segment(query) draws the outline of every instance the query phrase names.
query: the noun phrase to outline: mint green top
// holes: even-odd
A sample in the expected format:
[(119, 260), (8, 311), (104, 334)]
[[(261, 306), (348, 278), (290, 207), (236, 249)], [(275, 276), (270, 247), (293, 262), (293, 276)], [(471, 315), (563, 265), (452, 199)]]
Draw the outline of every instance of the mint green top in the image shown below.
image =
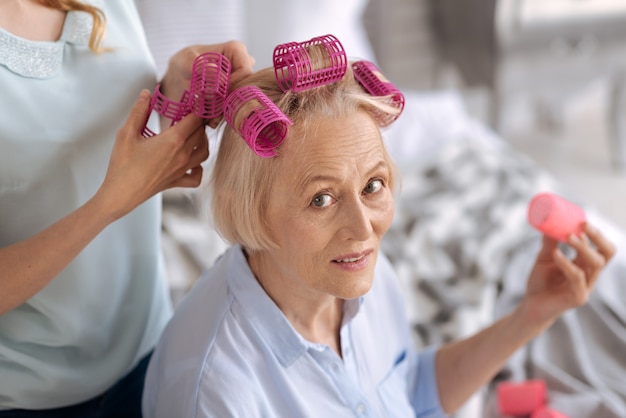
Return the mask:
[[(98, 55), (91, 53), (87, 46), (92, 23), (89, 15), (79, 12), (68, 12), (61, 40), (54, 42), (31, 42), (0, 29), (0, 248), (31, 236), (72, 211), (92, 197), (103, 180), (115, 136), (142, 88), (153, 89), (156, 81), (154, 67), (133, 0), (107, 0), (99, 5), (107, 16), (107, 30), (104, 45), (114, 50)], [(0, 317), (0, 409), (23, 408), (33, 409), (50, 408), (77, 403), (99, 395), (134, 367), (138, 361), (152, 349), (171, 314), (160, 244), (160, 196), (145, 203), (127, 216), (109, 226), (87, 246), (71, 264), (43, 290), (22, 305)]]

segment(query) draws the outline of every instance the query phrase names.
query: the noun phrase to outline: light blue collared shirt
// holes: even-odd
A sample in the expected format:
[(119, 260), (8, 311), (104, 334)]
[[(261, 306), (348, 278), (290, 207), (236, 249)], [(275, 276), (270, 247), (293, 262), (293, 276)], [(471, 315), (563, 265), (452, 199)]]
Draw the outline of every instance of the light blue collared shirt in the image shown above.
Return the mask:
[(344, 319), (340, 330), (342, 359), (328, 346), (307, 341), (297, 332), (255, 279), (239, 246), (233, 246), (203, 276), (177, 310), (166, 330), (152, 358), (146, 379), (143, 403), (144, 414), (147, 418), (254, 417), (445, 417), (439, 402), (434, 366), (435, 349), (429, 349), (418, 354), (413, 345), (402, 299), (392, 267), (386, 258), (379, 254), (372, 290), (362, 297), (344, 303)]

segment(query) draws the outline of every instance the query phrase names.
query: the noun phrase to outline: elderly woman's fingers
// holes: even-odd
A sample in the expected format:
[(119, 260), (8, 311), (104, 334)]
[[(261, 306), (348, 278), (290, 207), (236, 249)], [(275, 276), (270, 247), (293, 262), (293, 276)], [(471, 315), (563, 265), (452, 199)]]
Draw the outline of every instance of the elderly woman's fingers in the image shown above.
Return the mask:
[(584, 232), (580, 237), (572, 234), (567, 242), (576, 250), (577, 254), (575, 261), (579, 265), (596, 270), (603, 268), (606, 263), (606, 258), (596, 249)]
[(614, 254), (615, 250), (614, 245), (609, 241), (597, 230), (589, 225), (586, 225), (585, 231), (580, 237), (573, 235), (569, 238), (568, 243), (576, 250), (577, 255), (573, 262), (580, 267), (585, 273), (587, 284), (590, 288), (594, 286), (601, 271)]
[(597, 251), (604, 257), (607, 262), (615, 255), (616, 251), (616, 246), (610, 241), (596, 228), (592, 225), (586, 222), (585, 229), (585, 233), (594, 244), (597, 248)]
[(557, 265), (569, 283), (569, 302), (570, 306), (580, 306), (586, 302), (589, 294), (590, 287), (589, 285), (586, 271), (578, 265), (572, 260), (568, 259), (558, 248), (554, 253), (554, 261)]

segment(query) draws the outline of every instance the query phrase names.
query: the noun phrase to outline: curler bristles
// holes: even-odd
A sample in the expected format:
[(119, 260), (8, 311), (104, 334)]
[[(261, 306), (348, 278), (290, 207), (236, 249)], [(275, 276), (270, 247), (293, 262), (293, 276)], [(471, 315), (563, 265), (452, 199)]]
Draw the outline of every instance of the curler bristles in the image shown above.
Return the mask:
[(380, 70), (372, 63), (364, 60), (355, 62), (351, 65), (356, 79), (367, 92), (374, 96), (381, 97), (389, 96), (388, 104), (400, 110), (397, 115), (378, 113), (375, 115), (381, 126), (387, 126), (395, 121), (399, 117), (403, 110), (405, 103), (404, 95), (390, 82), (385, 78)]
[[(300, 43), (294, 42), (278, 45), (274, 50), (273, 56), (274, 68), (277, 82), (283, 92), (290, 91), (296, 92), (328, 84), (340, 80), (345, 74), (347, 70), (347, 58), (344, 48), (338, 39), (332, 35), (325, 35)], [(310, 55), (315, 47), (324, 55), (324, 68), (313, 68)]]
[(227, 58), (219, 53), (208, 52), (198, 56), (194, 61), (192, 67), (192, 75), (190, 89), (192, 111), (199, 116), (206, 119), (210, 119), (223, 114), (224, 102), (228, 93), (228, 87), (230, 79), (231, 64)]
[(246, 86), (235, 90), (227, 97), (224, 107), (224, 116), (228, 124), (237, 131), (251, 149), (258, 155), (265, 158), (276, 156), (275, 149), (282, 143), (288, 133), (288, 125), (292, 124), (291, 120), (256, 86)]
[[(171, 120), (170, 126), (174, 125), (192, 111), (189, 105), (189, 91), (185, 91), (183, 94), (180, 102), (172, 101), (162, 94), (160, 90), (160, 85), (156, 85), (150, 104), (148, 114), (148, 118), (153, 110), (163, 117)], [(154, 136), (157, 134), (147, 127), (147, 119), (142, 131), (142, 135), (147, 138)]]

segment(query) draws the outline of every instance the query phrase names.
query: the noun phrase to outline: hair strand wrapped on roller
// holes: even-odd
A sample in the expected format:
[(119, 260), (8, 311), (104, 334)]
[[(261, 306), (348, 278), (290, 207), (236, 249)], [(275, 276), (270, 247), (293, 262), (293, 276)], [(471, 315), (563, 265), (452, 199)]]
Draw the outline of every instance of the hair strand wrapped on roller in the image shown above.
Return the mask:
[(352, 68), (356, 79), (363, 87), (366, 91), (374, 96), (381, 97), (389, 96), (389, 105), (399, 109), (399, 113), (395, 115), (377, 112), (376, 116), (381, 127), (387, 126), (394, 122), (400, 115), (404, 108), (405, 100), (404, 95), (390, 82), (386, 79), (376, 65), (368, 61), (363, 60), (352, 63)]
[(279, 146), (287, 135), (287, 126), (292, 124), (291, 120), (264, 94), (256, 86), (245, 86), (235, 90), (227, 97), (224, 112), (224, 116), (228, 124), (241, 135), (244, 140), (255, 153), (262, 157), (271, 157), (275, 155), (275, 148)]
[[(347, 67), (347, 58), (344, 48), (338, 39), (332, 35), (324, 35), (301, 43), (293, 42), (279, 45), (275, 47), (273, 55), (276, 79), (281, 89), (285, 92), (290, 90), (296, 92), (331, 83), (340, 79), (345, 75)], [(310, 55), (310, 47), (319, 46), (323, 47), (326, 53), (322, 67), (316, 67)]]

